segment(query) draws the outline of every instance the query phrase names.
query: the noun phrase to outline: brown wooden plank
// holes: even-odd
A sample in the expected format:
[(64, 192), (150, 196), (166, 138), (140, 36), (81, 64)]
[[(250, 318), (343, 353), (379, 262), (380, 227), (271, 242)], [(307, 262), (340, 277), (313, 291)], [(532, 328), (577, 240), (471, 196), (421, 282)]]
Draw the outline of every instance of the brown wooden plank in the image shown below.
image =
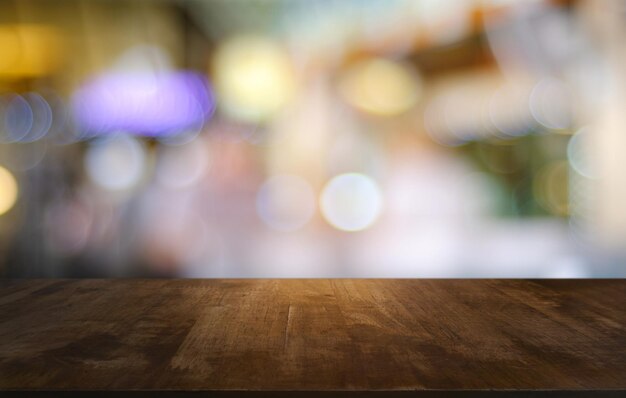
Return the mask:
[(539, 394), (603, 394), (610, 397), (626, 393), (626, 280), (320, 280), (33, 280), (0, 281), (0, 396), (35, 390), (50, 391), (149, 391), (268, 392), (402, 392), (434, 397), (443, 392), (470, 397), (472, 391), (507, 393), (532, 392)]

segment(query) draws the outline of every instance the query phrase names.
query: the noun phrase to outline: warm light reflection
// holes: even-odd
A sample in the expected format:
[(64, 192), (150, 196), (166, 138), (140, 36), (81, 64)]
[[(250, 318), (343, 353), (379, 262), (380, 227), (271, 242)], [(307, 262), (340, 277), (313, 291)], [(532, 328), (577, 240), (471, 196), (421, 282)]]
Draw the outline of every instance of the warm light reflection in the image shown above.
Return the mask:
[(218, 50), (213, 61), (216, 87), (220, 102), (221, 109), (230, 116), (248, 122), (257, 122), (265, 120), (273, 115), (282, 108), (293, 95), (295, 87), (294, 73), (288, 55), (278, 44), (268, 39), (252, 36), (243, 36), (233, 38), (223, 43)]
[(13, 175), (5, 168), (0, 166), (0, 215), (2, 215), (9, 211), (15, 204), (17, 200), (18, 194), (18, 186), (16, 181)]
[(345, 73), (340, 85), (341, 93), (350, 104), (363, 111), (377, 115), (388, 116), (398, 115), (410, 109), (416, 102), (421, 92), (421, 82), (415, 71), (405, 64), (385, 59), (373, 59), (361, 62), (349, 68)]
[(40, 77), (51, 73), (59, 66), (62, 54), (61, 37), (58, 31), (51, 26), (36, 24), (10, 24), (8, 25), (0, 25), (0, 77), (11, 78), (11, 79)]

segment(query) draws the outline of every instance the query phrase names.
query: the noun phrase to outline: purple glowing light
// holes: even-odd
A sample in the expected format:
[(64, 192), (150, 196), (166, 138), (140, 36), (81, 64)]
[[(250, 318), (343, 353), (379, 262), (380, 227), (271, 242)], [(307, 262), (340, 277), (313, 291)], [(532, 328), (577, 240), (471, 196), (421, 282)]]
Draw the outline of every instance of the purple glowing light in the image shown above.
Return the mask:
[(146, 136), (170, 136), (186, 131), (200, 129), (210, 117), (215, 107), (215, 100), (206, 78), (199, 74), (191, 72), (172, 72), (168, 73), (111, 73), (102, 75), (87, 83), (74, 94), (73, 107), (78, 129), (87, 136), (121, 131)]

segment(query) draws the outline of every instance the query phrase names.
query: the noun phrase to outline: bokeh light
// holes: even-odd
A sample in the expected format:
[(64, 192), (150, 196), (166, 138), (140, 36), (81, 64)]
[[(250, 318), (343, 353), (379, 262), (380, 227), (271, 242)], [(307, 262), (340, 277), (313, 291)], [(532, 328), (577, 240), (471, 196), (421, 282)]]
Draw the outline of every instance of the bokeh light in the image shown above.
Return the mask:
[(33, 142), (42, 139), (48, 132), (53, 122), (52, 110), (46, 99), (36, 92), (30, 92), (23, 95), (13, 94), (6, 95), (0, 99), (0, 142)]
[(522, 136), (527, 134), (531, 131), (532, 125), (531, 120), (532, 116), (529, 107), (529, 93), (526, 87), (519, 85), (506, 84), (495, 92), (489, 104), (489, 113), (491, 122), (497, 128), (504, 138)]
[(129, 135), (121, 135), (117, 135), (98, 139), (91, 143), (85, 155), (85, 165), (87, 173), (92, 182), (104, 189), (110, 191), (121, 192), (130, 190), (138, 184), (143, 176), (144, 172), (146, 157), (145, 149), (141, 142)]
[(291, 2), (278, 0), (200, 1), (35, 1), (8, 0), (0, 5), (0, 163), (11, 175), (0, 192), (15, 207), (0, 219), (0, 275), (11, 277), (151, 276), (246, 277), (459, 277), (625, 276), (626, 222), (626, 158), (624, 64), (626, 27), (616, 1), (597, 1), (432, 0)]
[(301, 228), (311, 220), (315, 210), (315, 196), (309, 183), (301, 177), (293, 175), (277, 175), (268, 179), (261, 187), (257, 195), (256, 203), (258, 215), (267, 225), (276, 230), (283, 231), (294, 231)]
[(346, 231), (357, 231), (365, 229), (375, 222), (382, 210), (382, 196), (376, 182), (368, 176), (357, 173), (348, 173), (336, 176), (327, 183), (322, 192), (320, 199), (320, 205), (322, 214), (328, 223), (338, 229)]
[(421, 81), (417, 73), (406, 65), (395, 61), (384, 59), (370, 59), (358, 63), (350, 67), (345, 73), (340, 84), (340, 91), (348, 103), (365, 112), (377, 115), (392, 116), (400, 114), (408, 110), (415, 104), (421, 93)]
[(546, 127), (552, 129), (565, 129), (569, 127), (571, 123), (571, 94), (565, 84), (555, 79), (542, 79), (534, 88), (530, 96), (530, 109), (534, 118), (541, 124)]
[(0, 166), (0, 215), (2, 215), (9, 211), (15, 204), (17, 200), (18, 194), (18, 186), (16, 181), (13, 175), (5, 168)]
[(213, 64), (216, 89), (219, 97), (220, 107), (225, 113), (232, 117), (243, 121), (255, 123), (266, 120), (286, 105), (294, 93), (295, 87), (295, 81), (293, 69), (288, 54), (282, 49), (280, 45), (268, 39), (252, 36), (239, 36), (224, 42), (217, 51)]
[(29, 132), (33, 124), (33, 110), (27, 101), (21, 95), (13, 95), (6, 99), (6, 104), (4, 108), (4, 140), (7, 142), (14, 142), (22, 140)]
[(214, 109), (214, 100), (206, 79), (198, 74), (190, 72), (169, 72), (157, 73), (135, 72), (112, 72), (97, 77), (87, 83), (74, 95), (73, 106), (77, 124), (80, 130), (87, 136), (123, 131), (139, 135), (154, 136), (166, 136), (178, 134), (190, 130), (197, 130), (201, 128)]
[(590, 178), (597, 178), (597, 174), (592, 154), (592, 133), (590, 127), (583, 127), (574, 134), (569, 141), (567, 148), (567, 154), (568, 160), (572, 168), (583, 177)]
[(32, 111), (33, 116), (31, 128), (30, 128), (28, 133), (22, 139), (23, 142), (33, 142), (42, 139), (49, 131), (53, 122), (53, 115), (51, 107), (44, 97), (37, 93), (33, 92), (24, 95), (29, 104)]

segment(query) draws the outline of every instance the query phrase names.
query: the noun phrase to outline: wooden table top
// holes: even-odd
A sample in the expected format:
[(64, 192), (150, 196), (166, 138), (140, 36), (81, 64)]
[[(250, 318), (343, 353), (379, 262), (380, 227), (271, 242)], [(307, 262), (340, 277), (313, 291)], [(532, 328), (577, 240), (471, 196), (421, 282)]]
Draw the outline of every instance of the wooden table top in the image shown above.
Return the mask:
[(142, 391), (153, 396), (157, 391), (256, 392), (294, 392), (391, 391), (418, 396), (479, 396), (477, 392), (537, 391), (549, 395), (568, 393), (572, 396), (626, 396), (626, 280), (385, 280), (320, 279), (303, 280), (0, 280), (0, 389), (5, 396), (29, 390), (56, 391)]

